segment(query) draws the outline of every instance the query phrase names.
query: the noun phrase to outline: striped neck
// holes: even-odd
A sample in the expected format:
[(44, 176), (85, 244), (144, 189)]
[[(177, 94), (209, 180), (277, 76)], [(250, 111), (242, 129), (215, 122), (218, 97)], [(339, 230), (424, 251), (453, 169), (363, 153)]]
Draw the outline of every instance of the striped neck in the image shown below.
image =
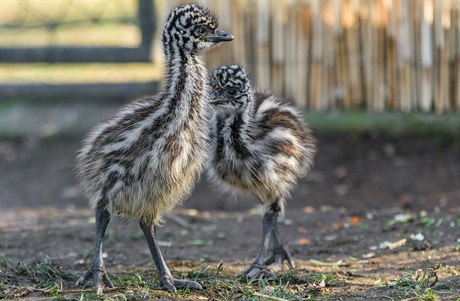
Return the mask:
[(220, 112), (216, 113), (217, 115), (217, 119), (226, 120), (225, 124), (226, 123), (228, 124), (237, 123), (241, 125), (238, 128), (240, 132), (240, 135), (245, 136), (244, 138), (248, 138), (248, 132), (252, 126), (254, 122), (255, 114), (254, 101), (254, 97), (253, 93), (248, 93), (248, 98), (246, 107), (243, 109), (237, 109), (230, 111)]
[(217, 157), (228, 156), (229, 152), (236, 156), (243, 157), (251, 156), (248, 147), (253, 139), (251, 134), (255, 117), (254, 115), (253, 94), (250, 99), (248, 105), (243, 111), (237, 111), (216, 113), (215, 129), (217, 138), (217, 146), (216, 151), (221, 154)]
[(163, 105), (168, 107), (170, 112), (175, 109), (175, 113), (182, 116), (186, 119), (190, 111), (197, 112), (201, 111), (206, 103), (204, 100), (208, 93), (206, 81), (207, 75), (207, 71), (203, 62), (198, 54), (185, 51), (171, 43), (165, 49), (165, 64), (163, 92)]

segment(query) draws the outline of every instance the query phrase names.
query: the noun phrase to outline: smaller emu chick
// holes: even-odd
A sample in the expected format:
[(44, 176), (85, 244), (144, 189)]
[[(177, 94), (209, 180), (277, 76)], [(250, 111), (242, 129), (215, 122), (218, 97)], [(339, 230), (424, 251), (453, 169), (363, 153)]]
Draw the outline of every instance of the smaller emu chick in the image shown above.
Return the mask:
[(148, 96), (134, 101), (124, 107), (106, 122), (96, 127), (86, 140), (77, 157), (77, 169), (81, 184), (96, 214), (96, 239), (94, 256), (87, 272), (76, 283), (81, 285), (92, 278), (94, 291), (102, 293), (102, 284), (113, 287), (106, 271), (102, 256), (102, 241), (112, 214), (119, 214), (138, 221), (146, 239), (159, 276), (162, 287), (175, 293), (177, 288), (190, 288), (201, 289), (200, 285), (194, 281), (173, 278), (163, 258), (156, 240), (156, 227), (163, 214), (179, 203), (191, 190), (203, 167), (208, 149), (208, 115), (209, 97), (207, 81), (208, 74), (200, 55), (201, 51), (211, 48), (221, 42), (233, 40), (233, 36), (218, 28), (217, 18), (206, 8), (199, 5), (184, 4), (171, 11), (163, 29), (162, 40), (165, 57), (165, 78), (162, 90), (154, 96)]
[[(316, 141), (305, 124), (301, 115), (294, 105), (286, 102), (267, 92), (254, 92), (244, 68), (236, 65), (218, 67), (211, 75), (211, 103), (214, 108), (214, 114), (211, 120), (211, 142), (209, 174), (211, 180), (231, 191), (248, 192), (256, 196), (264, 206), (263, 227), (263, 238), (259, 253), (250, 267), (240, 275), (253, 279), (260, 276), (274, 276), (266, 267), (274, 263), (281, 266), (285, 259), (292, 268), (293, 261), (288, 251), (283, 245), (277, 227), (278, 217), (283, 215), (286, 199), (299, 178), (305, 176), (311, 168), (316, 151)], [(271, 256), (266, 260), (265, 256), (272, 238)]]

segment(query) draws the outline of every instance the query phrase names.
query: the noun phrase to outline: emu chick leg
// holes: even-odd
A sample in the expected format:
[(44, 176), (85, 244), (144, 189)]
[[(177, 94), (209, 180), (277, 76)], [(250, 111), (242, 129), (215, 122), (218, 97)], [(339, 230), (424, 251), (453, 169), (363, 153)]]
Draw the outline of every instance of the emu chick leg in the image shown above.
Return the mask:
[(272, 247), (272, 255), (265, 261), (265, 265), (269, 265), (274, 264), (279, 267), (281, 268), (283, 264), (284, 261), (286, 260), (290, 268), (294, 268), (294, 262), (292, 256), (282, 242), (279, 232), (277, 228), (277, 224), (276, 222), (272, 230), (272, 236), (273, 240)]
[(159, 278), (161, 286), (171, 292), (176, 293), (177, 289), (188, 288), (203, 290), (200, 284), (194, 281), (188, 280), (175, 279), (172, 275), (165, 262), (162, 255), (156, 240), (156, 236), (155, 234), (156, 230), (154, 225), (143, 223), (141, 221), (140, 226), (144, 234), (148, 244), (153, 260), (159, 274)]
[(97, 294), (101, 294), (102, 292), (101, 280), (108, 287), (112, 288), (113, 285), (107, 274), (105, 266), (103, 261), (102, 254), (102, 243), (105, 233), (107, 227), (110, 221), (110, 213), (106, 209), (96, 208), (96, 230), (95, 249), (95, 253), (92, 261), (87, 272), (78, 279), (76, 285), (84, 284), (89, 279), (92, 274), (93, 278), (93, 289)]
[(270, 210), (264, 214), (263, 221), (263, 232), (261, 246), (258, 254), (256, 258), (249, 268), (244, 272), (239, 275), (244, 276), (250, 281), (251, 281), (261, 276), (270, 278), (274, 278), (274, 274), (270, 271), (266, 269), (265, 260), (265, 255), (270, 244), (270, 238), (272, 234), (272, 231), (276, 224), (278, 215), (278, 212)]

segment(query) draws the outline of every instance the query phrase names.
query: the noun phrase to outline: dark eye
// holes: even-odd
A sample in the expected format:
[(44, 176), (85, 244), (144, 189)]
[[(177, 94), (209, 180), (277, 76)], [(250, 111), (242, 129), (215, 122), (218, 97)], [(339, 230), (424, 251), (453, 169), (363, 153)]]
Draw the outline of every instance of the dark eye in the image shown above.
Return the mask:
[(200, 26), (195, 27), (194, 32), (199, 35), (200, 35), (204, 34), (207, 30), (204, 26), (198, 25)]
[(231, 89), (227, 91), (227, 94), (231, 96), (233, 96), (237, 94), (237, 90), (235, 89)]

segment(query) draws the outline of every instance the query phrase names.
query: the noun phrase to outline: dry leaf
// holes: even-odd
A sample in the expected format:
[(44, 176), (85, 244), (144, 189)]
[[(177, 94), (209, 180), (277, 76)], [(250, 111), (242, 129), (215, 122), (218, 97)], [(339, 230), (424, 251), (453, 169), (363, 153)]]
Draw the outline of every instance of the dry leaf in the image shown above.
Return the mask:
[(342, 222), (336, 222), (334, 227), (336, 228), (334, 229), (342, 229), (344, 227), (344, 223)]
[(405, 245), (407, 241), (406, 239), (402, 239), (389, 245), (388, 247), (390, 250), (398, 248)]
[(362, 218), (359, 216), (351, 216), (350, 218), (350, 222), (352, 225), (356, 225), (361, 223), (362, 222)]
[(303, 238), (298, 238), (297, 241), (298, 244), (301, 245), (306, 245), (310, 243), (310, 239), (302, 237)]
[(307, 206), (303, 208), (303, 211), (306, 213), (312, 213), (314, 212), (314, 208), (310, 206)]

